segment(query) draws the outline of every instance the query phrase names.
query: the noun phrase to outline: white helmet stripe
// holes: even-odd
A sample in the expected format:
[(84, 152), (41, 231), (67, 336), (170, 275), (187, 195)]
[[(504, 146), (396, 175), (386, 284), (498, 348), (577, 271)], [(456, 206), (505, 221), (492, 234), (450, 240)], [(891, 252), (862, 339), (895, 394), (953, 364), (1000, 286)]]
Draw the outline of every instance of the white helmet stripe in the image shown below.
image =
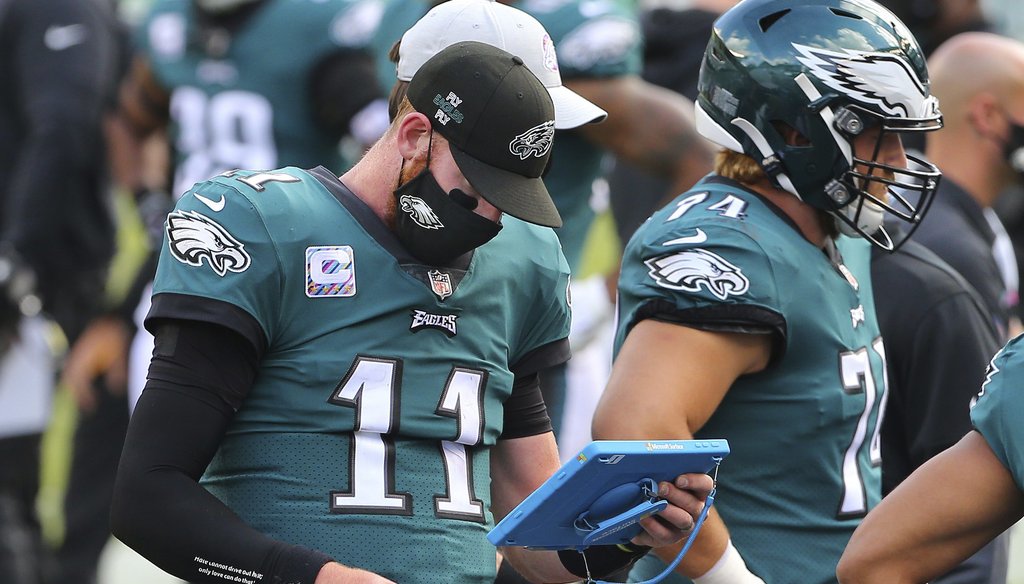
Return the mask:
[[(852, 165), (853, 161), (852, 149), (848, 141), (839, 133), (834, 124), (834, 114), (831, 108), (826, 106), (822, 108), (819, 113), (843, 154), (847, 163)], [(811, 103), (823, 97), (807, 76), (803, 72), (795, 78), (797, 84), (808, 98)]]
[[(768, 142), (761, 132), (751, 123), (747, 120), (743, 118), (734, 118), (731, 123), (747, 134), (758, 149), (764, 159), (775, 155)], [(798, 197), (798, 199), (803, 200), (797, 190), (788, 176), (785, 172), (779, 172), (774, 178), (783, 189)]]
[(743, 148), (739, 141), (735, 138), (711, 117), (697, 101), (695, 104), (695, 126), (699, 134), (718, 145), (738, 153), (743, 153)]

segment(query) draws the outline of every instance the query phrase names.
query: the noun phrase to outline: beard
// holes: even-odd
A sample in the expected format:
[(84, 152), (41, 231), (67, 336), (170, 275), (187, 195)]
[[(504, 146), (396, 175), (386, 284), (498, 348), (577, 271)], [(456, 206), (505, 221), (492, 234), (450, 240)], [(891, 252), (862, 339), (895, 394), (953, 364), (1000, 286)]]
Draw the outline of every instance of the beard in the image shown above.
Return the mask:
[[(392, 188), (392, 192), (396, 191), (399, 187), (418, 175), (426, 167), (427, 163), (425, 160), (415, 159), (407, 164), (403, 161), (397, 178)], [(384, 212), (384, 221), (388, 228), (393, 231), (395, 228), (397, 209), (397, 202), (395, 196), (390, 196), (386, 198)]]

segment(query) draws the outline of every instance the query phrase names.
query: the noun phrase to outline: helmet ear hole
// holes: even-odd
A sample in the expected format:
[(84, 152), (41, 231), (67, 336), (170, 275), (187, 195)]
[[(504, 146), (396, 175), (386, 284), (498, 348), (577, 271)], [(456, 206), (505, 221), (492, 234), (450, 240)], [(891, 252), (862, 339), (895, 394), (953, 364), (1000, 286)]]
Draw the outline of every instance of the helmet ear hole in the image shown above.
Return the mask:
[(800, 147), (811, 145), (811, 140), (790, 124), (780, 120), (773, 120), (771, 123), (775, 130), (784, 140), (787, 145)]

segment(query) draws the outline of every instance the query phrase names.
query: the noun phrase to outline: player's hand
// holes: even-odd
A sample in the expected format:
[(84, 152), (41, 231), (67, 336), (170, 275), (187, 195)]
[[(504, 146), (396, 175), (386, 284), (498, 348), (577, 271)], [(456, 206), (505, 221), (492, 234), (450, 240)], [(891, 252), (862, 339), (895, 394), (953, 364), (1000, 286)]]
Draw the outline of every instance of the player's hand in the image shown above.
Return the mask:
[(113, 317), (102, 317), (93, 321), (82, 334), (70, 350), (63, 367), (61, 381), (69, 390), (82, 411), (90, 412), (95, 409), (97, 399), (94, 388), (94, 380), (103, 375), (108, 391), (123, 392), (127, 382), (127, 351), (129, 331), (124, 323)]
[(669, 506), (657, 515), (643, 519), (639, 522), (645, 530), (631, 540), (635, 544), (656, 547), (668, 545), (678, 541), (689, 534), (704, 507), (708, 495), (713, 487), (713, 481), (710, 476), (698, 473), (678, 475), (673, 483), (665, 481), (659, 483), (659, 497), (669, 502)]
[(323, 566), (318, 574), (314, 584), (395, 584), (393, 581), (368, 571), (348, 567), (336, 562), (331, 562)]

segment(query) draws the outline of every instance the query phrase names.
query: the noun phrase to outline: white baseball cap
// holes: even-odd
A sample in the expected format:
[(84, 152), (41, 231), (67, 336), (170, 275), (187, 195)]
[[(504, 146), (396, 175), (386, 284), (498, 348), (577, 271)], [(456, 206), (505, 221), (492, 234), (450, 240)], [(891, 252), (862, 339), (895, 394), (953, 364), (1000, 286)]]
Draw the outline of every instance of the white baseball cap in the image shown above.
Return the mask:
[(446, 47), (461, 41), (476, 41), (495, 46), (523, 59), (526, 66), (547, 88), (555, 107), (555, 128), (568, 129), (603, 120), (607, 117), (607, 112), (562, 85), (553, 42), (544, 27), (534, 18), (521, 10), (490, 0), (450, 0), (432, 8), (402, 36), (397, 73), (398, 80), (409, 82), (422, 64)]

